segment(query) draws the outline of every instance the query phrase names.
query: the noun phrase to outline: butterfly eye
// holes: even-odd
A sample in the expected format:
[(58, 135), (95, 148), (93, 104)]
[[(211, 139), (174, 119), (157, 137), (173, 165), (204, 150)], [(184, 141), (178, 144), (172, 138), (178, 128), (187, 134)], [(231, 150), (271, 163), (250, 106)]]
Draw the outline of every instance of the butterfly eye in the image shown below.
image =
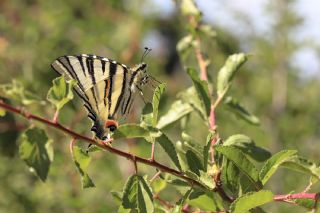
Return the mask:
[(112, 126), (108, 126), (109, 130), (112, 132), (113, 132), (118, 128), (114, 125), (110, 125)]
[(107, 136), (103, 136), (101, 139), (104, 141), (108, 139), (108, 137)]

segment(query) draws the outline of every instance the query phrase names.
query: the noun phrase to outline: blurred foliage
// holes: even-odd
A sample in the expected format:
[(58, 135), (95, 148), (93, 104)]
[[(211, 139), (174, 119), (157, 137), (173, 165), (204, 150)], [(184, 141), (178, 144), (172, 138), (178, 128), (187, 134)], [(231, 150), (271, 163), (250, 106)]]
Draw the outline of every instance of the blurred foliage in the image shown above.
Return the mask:
[[(232, 94), (233, 112), (237, 106), (247, 108), (257, 116), (247, 115), (255, 121), (259, 116), (260, 126), (250, 125), (230, 111), (230, 104), (221, 105), (217, 110), (216, 119), (220, 137), (229, 140), (233, 135), (242, 134), (251, 138), (233, 138), (235, 145), (231, 148), (218, 148), (228, 161), (219, 162), (229, 171), (222, 174), (222, 181), (228, 181), (229, 194), (237, 195), (246, 192), (240, 187), (235, 187), (230, 179), (242, 172), (250, 177), (241, 177), (242, 184), (252, 180), (259, 188), (261, 184), (257, 179), (259, 175), (275, 195), (302, 191), (309, 183), (309, 174), (319, 174), (313, 169), (318, 166), (301, 159), (286, 159), (292, 152), (284, 149), (294, 149), (311, 161), (319, 161), (320, 111), (320, 101), (319, 78), (304, 78), (302, 71), (289, 62), (296, 51), (308, 45), (307, 41), (299, 42), (292, 36), (303, 22), (293, 9), (296, 1), (275, 1), (266, 5), (266, 15), (275, 17), (272, 28), (266, 36), (254, 31), (243, 39), (221, 26), (205, 24), (199, 30), (202, 44), (196, 42), (196, 33), (186, 24), (187, 20), (180, 14), (196, 16), (199, 21), (202, 15), (192, 0), (183, 1), (181, 13), (178, 9), (166, 17), (156, 10), (153, 2), (145, 0), (131, 1), (102, 0), (86, 1), (2, 0), (0, 6), (0, 97), (6, 97), (5, 101), (18, 105), (26, 105), (28, 111), (49, 118), (53, 117), (55, 108), (42, 105), (53, 80), (57, 75), (50, 67), (51, 62), (61, 55), (85, 53), (92, 53), (110, 58), (129, 65), (139, 64), (144, 44), (153, 49), (146, 59), (151, 74), (167, 85), (166, 91), (162, 94), (157, 126), (163, 130), (158, 136), (162, 141), (160, 145), (169, 152), (167, 134), (177, 147), (179, 160), (175, 160), (176, 165), (181, 161), (182, 170), (189, 167), (182, 162), (193, 162), (190, 176), (200, 174), (205, 185), (206, 181), (202, 173), (206, 169), (205, 159), (199, 158), (198, 148), (201, 144), (201, 158), (206, 152), (208, 125), (203, 119), (208, 111), (206, 90), (216, 88), (218, 72), (224, 64), (229, 55), (247, 50), (253, 55), (237, 75), (227, 94)], [(121, 203), (114, 200), (117, 191), (121, 191), (134, 169), (130, 161), (105, 152), (91, 152), (91, 163), (87, 169), (96, 187), (83, 190), (68, 147), (69, 138), (53, 129), (42, 126), (52, 140), (55, 154), (45, 184), (38, 180), (17, 155), (18, 147), (22, 140), (20, 134), (29, 125), (26, 121), (7, 112), (0, 120), (0, 212), (115, 212)], [(158, 191), (163, 199), (179, 204), (187, 203), (201, 209), (204, 205), (214, 211), (222, 208), (219, 195), (207, 193), (190, 192), (176, 179), (166, 176), (152, 183), (153, 190)], [(89, 121), (78, 97), (61, 109), (59, 121), (77, 132), (90, 135)], [(182, 68), (187, 67), (198, 68), (193, 48), (199, 45), (207, 57), (209, 84), (204, 87), (189, 68), (190, 79)], [(115, 141), (114, 147), (148, 158), (151, 145), (141, 138)], [(305, 212), (305, 208), (279, 203), (271, 203), (263, 207), (268, 212)], [(131, 176), (129, 180), (140, 186), (134, 189), (134, 199), (150, 198), (144, 179), (139, 176)], [(265, 163), (254, 163), (258, 169), (263, 168), (264, 173), (257, 174), (250, 160), (262, 161), (267, 160), (244, 151), (250, 151), (268, 156), (269, 152), (259, 147), (264, 147), (276, 154)], [(139, 171), (150, 178), (156, 171), (150, 167), (139, 165)], [(142, 107), (136, 107), (128, 122), (137, 122)], [(169, 164), (170, 160), (165, 152), (157, 152), (156, 158)], [(247, 194), (231, 207), (239, 205), (245, 209), (246, 198), (255, 197)], [(280, 170), (271, 178), (265, 175), (273, 173), (272, 166), (290, 168), (292, 170)], [(236, 163), (246, 158), (251, 157), (245, 166), (235, 167)], [(260, 191), (267, 203), (271, 192)], [(193, 136), (193, 140), (181, 134), (182, 130)], [(201, 110), (191, 114), (194, 105)], [(184, 90), (194, 83), (196, 89)], [(319, 183), (311, 189), (319, 191)], [(86, 154), (80, 152), (83, 161)], [(297, 174), (294, 169), (306, 173)], [(186, 155), (188, 159), (182, 160), (182, 155)], [(217, 199), (215, 205), (209, 202)], [(209, 173), (216, 168), (208, 168)], [(143, 194), (138, 193), (141, 187)]]

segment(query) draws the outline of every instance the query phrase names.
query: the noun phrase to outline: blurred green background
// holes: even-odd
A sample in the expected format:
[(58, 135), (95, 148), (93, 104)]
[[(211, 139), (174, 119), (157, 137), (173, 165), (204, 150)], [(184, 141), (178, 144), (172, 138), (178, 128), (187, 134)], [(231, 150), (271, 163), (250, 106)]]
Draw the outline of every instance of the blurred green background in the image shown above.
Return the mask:
[[(153, 49), (145, 60), (149, 66), (149, 72), (155, 77), (168, 85), (159, 110), (164, 113), (180, 91), (192, 84), (184, 70), (184, 66), (198, 67), (193, 53), (183, 64), (176, 50), (176, 44), (187, 33), (186, 22), (172, 1), (136, 0), (138, 1), (96, 0), (92, 1), (76, 0), (63, 1), (59, 0), (1, 0), (0, 5), (0, 84), (10, 83), (14, 78), (22, 83), (26, 88), (44, 100), (53, 79), (57, 76), (50, 66), (52, 61), (62, 55), (90, 53), (114, 59), (129, 66), (139, 63), (145, 46)], [(319, 144), (320, 128), (320, 69), (316, 72), (308, 73), (310, 64), (319, 63), (320, 54), (319, 41), (298, 37), (308, 30), (304, 24), (304, 16), (298, 13), (299, 1), (277, 1), (265, 2), (262, 7), (264, 17), (271, 20), (270, 26), (264, 31), (257, 30), (252, 19), (244, 13), (227, 9), (226, 19), (236, 19), (239, 29), (227, 27), (219, 16), (219, 8), (212, 8), (212, 12), (217, 14), (218, 20), (211, 22), (205, 19), (218, 32), (216, 37), (203, 41), (203, 51), (211, 61), (208, 74), (212, 82), (215, 82), (217, 72), (229, 54), (240, 52), (252, 53), (250, 59), (238, 74), (231, 91), (247, 108), (261, 119), (261, 126), (252, 126), (238, 119), (222, 108), (218, 110), (216, 118), (220, 135), (223, 139), (233, 134), (242, 133), (254, 139), (257, 144), (270, 150), (275, 153), (283, 149), (297, 149), (300, 155), (318, 163), (320, 148)], [(81, 190), (81, 183), (71, 158), (68, 147), (68, 137), (52, 129), (44, 127), (54, 140), (55, 159), (51, 167), (47, 182), (43, 183), (30, 173), (26, 165), (19, 159), (17, 151), (18, 133), (28, 125), (26, 121), (7, 113), (6, 117), (0, 119), (0, 212), (116, 212), (117, 204), (112, 198), (110, 191), (121, 190), (127, 178), (134, 171), (130, 161), (108, 153), (93, 153), (89, 173), (97, 187)], [(275, 194), (283, 194), (304, 189), (308, 184), (308, 177), (281, 169), (271, 180), (268, 185)], [(60, 122), (79, 132), (90, 135), (90, 125), (80, 100), (77, 98), (61, 110)], [(115, 142), (115, 146), (144, 157), (149, 157), (150, 144), (137, 140)], [(202, 144), (206, 135), (205, 127), (196, 115), (187, 127)], [(280, 203), (267, 204), (265, 209), (269, 212), (305, 212), (302, 208)], [(53, 116), (54, 110), (48, 103), (45, 105), (33, 104), (27, 107), (28, 111), (49, 118)], [(173, 141), (178, 141), (182, 135), (178, 124), (167, 129), (168, 134)], [(300, 61), (299, 67), (296, 62), (297, 53), (303, 56), (304, 49), (312, 50), (315, 55), (311, 60)], [(164, 193), (164, 198), (174, 200), (180, 199), (178, 192), (169, 187)], [(128, 122), (138, 122), (141, 108), (138, 104)], [(154, 174), (155, 169), (139, 165), (140, 173)], [(200, 10), (207, 4), (211, 6), (211, 1), (202, 0)], [(165, 163), (165, 155), (160, 154), (155, 157)], [(205, 18), (210, 10), (209, 6), (203, 10)], [(224, 7), (223, 3), (217, 6)]]

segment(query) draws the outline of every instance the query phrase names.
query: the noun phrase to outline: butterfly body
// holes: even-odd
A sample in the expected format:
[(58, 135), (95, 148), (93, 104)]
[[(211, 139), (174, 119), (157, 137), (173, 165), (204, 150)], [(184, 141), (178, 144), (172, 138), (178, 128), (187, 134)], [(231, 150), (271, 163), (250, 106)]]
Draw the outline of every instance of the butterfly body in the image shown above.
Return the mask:
[(62, 56), (56, 59), (51, 65), (59, 74), (63, 75), (68, 79), (74, 79), (78, 82), (74, 89), (74, 90), (83, 101), (84, 105), (88, 112), (88, 117), (93, 121), (93, 125), (91, 129), (95, 134), (96, 137), (103, 140), (109, 139), (109, 133), (113, 131), (117, 128), (119, 119), (124, 118), (129, 114), (134, 100), (137, 94), (143, 95), (142, 89), (151, 81), (147, 72), (147, 65), (144, 63), (139, 64), (132, 68), (130, 68), (113, 60), (99, 56), (86, 54), (81, 55), (76, 55)]

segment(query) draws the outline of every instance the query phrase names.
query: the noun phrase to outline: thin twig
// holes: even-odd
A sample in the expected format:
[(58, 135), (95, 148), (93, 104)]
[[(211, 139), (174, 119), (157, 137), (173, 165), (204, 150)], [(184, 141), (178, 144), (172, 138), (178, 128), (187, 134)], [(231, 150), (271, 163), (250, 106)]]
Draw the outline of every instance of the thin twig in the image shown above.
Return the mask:
[(156, 178), (160, 176), (161, 172), (162, 171), (158, 171), (150, 180), (149, 182), (152, 183)]

